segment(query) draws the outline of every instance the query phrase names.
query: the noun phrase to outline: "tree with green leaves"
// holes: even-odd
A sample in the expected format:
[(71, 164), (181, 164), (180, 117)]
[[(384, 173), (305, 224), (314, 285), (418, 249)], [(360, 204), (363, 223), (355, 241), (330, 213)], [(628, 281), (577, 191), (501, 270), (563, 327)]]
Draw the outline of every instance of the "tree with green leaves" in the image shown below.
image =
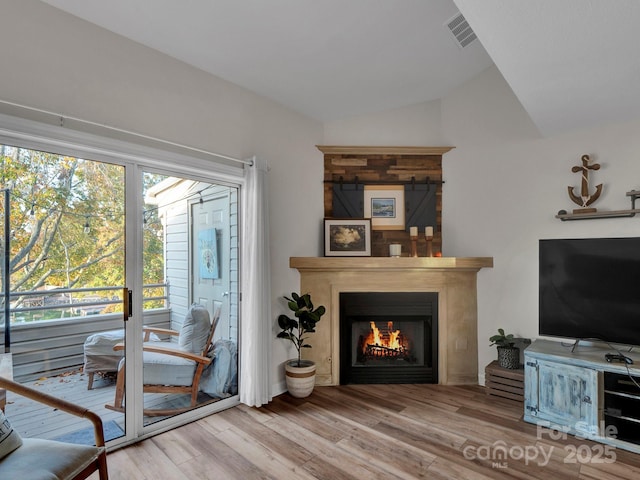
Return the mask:
[[(124, 285), (124, 168), (117, 165), (27, 149), (2, 145), (0, 149), (0, 176), (3, 187), (10, 189), (9, 204), (0, 206), (0, 223), (4, 224), (6, 208), (10, 208), (10, 292), (32, 291), (48, 287), (71, 288)], [(13, 297), (13, 302), (18, 305), (24, 302), (24, 297)], [(0, 255), (5, 255), (3, 242)]]

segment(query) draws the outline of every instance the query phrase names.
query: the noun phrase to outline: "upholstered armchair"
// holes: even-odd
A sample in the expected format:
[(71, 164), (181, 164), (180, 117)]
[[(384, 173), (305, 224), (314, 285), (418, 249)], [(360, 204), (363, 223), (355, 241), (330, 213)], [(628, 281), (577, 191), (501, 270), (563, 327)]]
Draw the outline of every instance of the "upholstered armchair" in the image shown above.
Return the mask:
[(46, 480), (57, 479), (80, 480), (85, 479), (97, 470), (100, 480), (108, 480), (107, 463), (102, 421), (98, 415), (83, 407), (38, 391), (0, 376), (0, 387), (14, 393), (73, 415), (84, 418), (93, 423), (95, 446), (79, 445), (35, 438), (22, 438), (12, 427), (7, 417), (0, 411), (0, 480)]

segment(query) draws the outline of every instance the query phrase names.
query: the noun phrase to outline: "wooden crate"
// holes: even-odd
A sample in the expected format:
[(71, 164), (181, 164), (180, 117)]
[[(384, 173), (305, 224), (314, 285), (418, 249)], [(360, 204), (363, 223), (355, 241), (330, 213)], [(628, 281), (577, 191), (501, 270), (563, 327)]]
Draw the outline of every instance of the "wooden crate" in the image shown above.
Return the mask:
[(485, 385), (487, 394), (522, 402), (524, 395), (524, 369), (506, 369), (499, 366), (497, 360), (487, 365), (485, 369)]

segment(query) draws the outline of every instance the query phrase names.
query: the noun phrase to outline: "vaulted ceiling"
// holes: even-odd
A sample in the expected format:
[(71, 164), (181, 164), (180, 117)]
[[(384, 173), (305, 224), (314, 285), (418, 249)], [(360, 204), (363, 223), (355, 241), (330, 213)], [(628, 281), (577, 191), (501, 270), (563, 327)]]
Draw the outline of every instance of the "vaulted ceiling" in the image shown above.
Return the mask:
[[(494, 63), (542, 133), (548, 135), (579, 128), (640, 118), (640, 56), (635, 31), (640, 20), (640, 2), (629, 0), (401, 0), (159, 0), (41, 0), (46, 3), (276, 101), (322, 122), (439, 99)], [(461, 48), (445, 24), (461, 11), (479, 39)]]

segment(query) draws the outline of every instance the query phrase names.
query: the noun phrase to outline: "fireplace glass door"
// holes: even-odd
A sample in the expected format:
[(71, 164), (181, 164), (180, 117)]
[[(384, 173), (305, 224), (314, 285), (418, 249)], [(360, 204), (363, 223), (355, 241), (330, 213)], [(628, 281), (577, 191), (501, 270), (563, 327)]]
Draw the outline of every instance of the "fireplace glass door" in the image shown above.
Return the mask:
[(341, 383), (437, 383), (437, 294), (420, 292), (380, 293), (368, 292), (364, 293), (340, 293), (341, 353)]

